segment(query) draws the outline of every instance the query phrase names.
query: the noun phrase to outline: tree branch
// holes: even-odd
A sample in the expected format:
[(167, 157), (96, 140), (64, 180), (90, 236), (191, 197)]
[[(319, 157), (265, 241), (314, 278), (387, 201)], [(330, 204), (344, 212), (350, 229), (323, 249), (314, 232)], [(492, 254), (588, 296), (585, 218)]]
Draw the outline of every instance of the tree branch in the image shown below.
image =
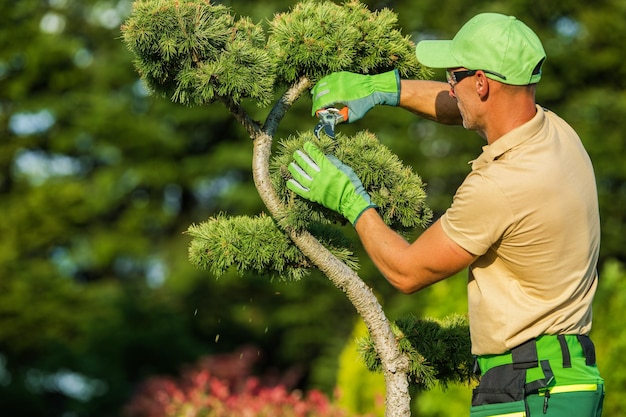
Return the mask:
[(234, 102), (231, 97), (227, 96), (220, 96), (219, 99), (226, 106), (229, 111), (238, 122), (243, 125), (246, 130), (251, 138), (253, 139), (257, 137), (261, 134), (261, 127), (260, 123), (250, 118), (248, 114), (242, 106)]
[(306, 77), (301, 77), (285, 92), (274, 106), (269, 114), (263, 127), (263, 130), (271, 137), (273, 137), (280, 122), (286, 113), (296, 100), (301, 96), (303, 92), (307, 91), (311, 84), (310, 80)]

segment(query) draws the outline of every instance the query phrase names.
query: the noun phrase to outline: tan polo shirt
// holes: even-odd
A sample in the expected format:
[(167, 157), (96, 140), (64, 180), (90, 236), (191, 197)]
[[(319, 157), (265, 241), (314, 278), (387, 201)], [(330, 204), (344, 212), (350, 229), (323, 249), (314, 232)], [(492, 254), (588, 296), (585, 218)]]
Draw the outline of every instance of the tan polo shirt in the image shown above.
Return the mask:
[(592, 164), (578, 136), (572, 128), (555, 114), (538, 106), (536, 117), (482, 149), (483, 153), (472, 164), (472, 170), (455, 194), (452, 205), (441, 218), (442, 229), (456, 243), (479, 258), (470, 266), (468, 293), (472, 353), (478, 355), (503, 353), (531, 338), (544, 334), (586, 334), (591, 330), (592, 316), (591, 304), (597, 285), (597, 263), (600, 240), (600, 229), (596, 187)]

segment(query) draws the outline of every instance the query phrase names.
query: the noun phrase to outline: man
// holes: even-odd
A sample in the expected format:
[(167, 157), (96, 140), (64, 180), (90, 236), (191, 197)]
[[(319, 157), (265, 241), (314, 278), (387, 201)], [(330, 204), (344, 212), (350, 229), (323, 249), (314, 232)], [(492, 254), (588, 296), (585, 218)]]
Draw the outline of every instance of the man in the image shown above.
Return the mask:
[(595, 363), (594, 347), (588, 336), (592, 320), (591, 306), (597, 284), (596, 268), (600, 231), (594, 172), (588, 156), (574, 130), (555, 114), (535, 104), (535, 91), (546, 54), (536, 34), (515, 17), (485, 12), (468, 21), (450, 41), (421, 41), (416, 48), (417, 57), (424, 66), (447, 69), (448, 83), (418, 80), (400, 80), (396, 72), (367, 76), (342, 72), (325, 77), (313, 89), (313, 111), (340, 103), (348, 107), (348, 122), (359, 119), (376, 104), (396, 105), (437, 122), (460, 125), (477, 132), (488, 142), (480, 156), (472, 162), (472, 170), (455, 194), (451, 207), (413, 243), (407, 242), (385, 225), (354, 172), (335, 158), (326, 156), (310, 142), (294, 155), (288, 187), (301, 196), (320, 203), (343, 214), (352, 222), (367, 252), (387, 280), (402, 292), (412, 293), (469, 268), (468, 292), (471, 342), (481, 380), (473, 394), (471, 416), (601, 416), (605, 386)]

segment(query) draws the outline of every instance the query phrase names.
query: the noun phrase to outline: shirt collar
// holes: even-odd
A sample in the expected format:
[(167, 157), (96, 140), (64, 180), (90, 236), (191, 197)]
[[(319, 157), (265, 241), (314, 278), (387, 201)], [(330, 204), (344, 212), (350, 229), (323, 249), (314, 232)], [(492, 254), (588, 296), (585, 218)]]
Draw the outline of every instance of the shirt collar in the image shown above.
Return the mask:
[(540, 106), (536, 106), (537, 111), (534, 117), (524, 124), (512, 130), (501, 137), (490, 145), (483, 146), (483, 152), (478, 158), (470, 162), (472, 165), (472, 170), (476, 170), (485, 166), (489, 163), (497, 159), (511, 149), (519, 145), (537, 134), (543, 126), (545, 118), (545, 112)]

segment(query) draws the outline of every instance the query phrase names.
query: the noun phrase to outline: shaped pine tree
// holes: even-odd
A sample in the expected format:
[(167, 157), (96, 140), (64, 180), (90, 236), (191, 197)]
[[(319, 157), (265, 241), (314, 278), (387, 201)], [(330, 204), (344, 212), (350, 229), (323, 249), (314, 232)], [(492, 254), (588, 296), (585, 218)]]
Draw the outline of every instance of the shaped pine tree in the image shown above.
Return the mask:
[[(304, 94), (322, 77), (338, 70), (374, 74), (397, 69), (403, 77), (425, 78), (429, 73), (416, 62), (413, 43), (396, 28), (397, 16), (388, 9), (372, 12), (355, 0), (338, 5), (329, 1), (306, 0), (295, 5), (289, 12), (275, 15), (269, 23), (269, 34), (248, 18), (235, 19), (228, 8), (202, 0), (136, 0), (131, 15), (122, 28), (124, 42), (134, 54), (136, 68), (151, 90), (183, 105), (207, 105), (221, 101), (250, 134), (254, 148), (252, 165), (255, 185), (270, 215), (231, 218), (221, 215), (189, 228), (188, 233), (192, 238), (189, 253), (190, 261), (218, 276), (234, 266), (239, 272), (250, 271), (287, 280), (300, 280), (312, 268), (318, 268), (348, 297), (368, 327), (371, 338), (363, 343), (364, 357), (370, 368), (383, 371), (386, 384), (386, 416), (410, 416), (409, 382), (427, 388), (439, 377), (444, 384), (451, 380), (467, 380), (470, 360), (468, 331), (463, 319), (453, 318), (448, 321), (455, 343), (438, 343), (437, 360), (432, 361), (420, 352), (433, 352), (421, 348), (433, 345), (442, 332), (433, 330), (432, 321), (414, 319), (391, 325), (371, 290), (357, 275), (358, 262), (349, 248), (349, 242), (337, 226), (346, 222), (339, 215), (295, 196), (285, 186), (292, 153), (306, 141), (313, 141), (327, 153), (332, 153), (352, 167), (377, 205), (385, 222), (400, 233), (428, 224), (432, 215), (426, 204), (422, 180), (370, 133), (362, 132), (353, 137), (315, 138), (311, 132), (301, 133), (282, 140), (276, 155), (272, 155), (272, 145), (277, 127), (294, 102)], [(243, 99), (249, 99), (261, 106), (273, 105), (263, 123), (252, 120), (242, 105)]]

